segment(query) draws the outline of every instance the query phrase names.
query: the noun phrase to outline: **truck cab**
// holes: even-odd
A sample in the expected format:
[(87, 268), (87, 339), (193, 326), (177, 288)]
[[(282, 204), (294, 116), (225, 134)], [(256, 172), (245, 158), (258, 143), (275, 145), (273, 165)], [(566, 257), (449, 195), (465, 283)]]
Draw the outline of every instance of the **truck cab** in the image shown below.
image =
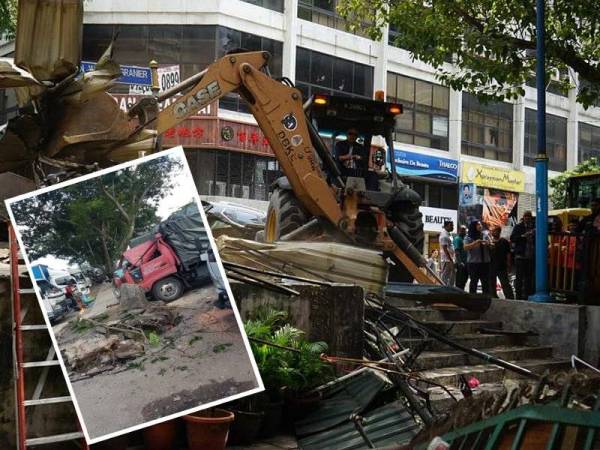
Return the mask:
[(153, 299), (169, 302), (181, 297), (186, 289), (209, 282), (211, 278), (204, 255), (209, 245), (207, 237), (198, 207), (194, 203), (186, 206), (175, 212), (151, 231), (131, 240), (129, 249), (124, 252), (113, 274), (113, 291), (116, 297), (120, 297), (120, 287), (124, 284), (137, 284)]

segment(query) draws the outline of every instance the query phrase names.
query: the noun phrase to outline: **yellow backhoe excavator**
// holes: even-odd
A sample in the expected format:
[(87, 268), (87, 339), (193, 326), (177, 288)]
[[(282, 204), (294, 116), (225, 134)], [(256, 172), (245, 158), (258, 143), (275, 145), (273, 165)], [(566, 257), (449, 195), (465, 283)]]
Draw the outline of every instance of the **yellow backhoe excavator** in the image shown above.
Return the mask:
[[(423, 229), (419, 207), (421, 200), (418, 194), (397, 179), (394, 168), (393, 151), (388, 152), (391, 171), (387, 180), (380, 181), (380, 190), (367, 190), (361, 177), (342, 177), (338, 167), (314, 125), (340, 129), (356, 128), (363, 136), (367, 146), (374, 135), (384, 136), (389, 149), (393, 149), (392, 134), (395, 116), (401, 112), (401, 106), (380, 101), (319, 96), (318, 101), (303, 104), (301, 92), (287, 80), (275, 80), (268, 73), (269, 53), (263, 51), (230, 53), (218, 60), (202, 71), (162, 94), (144, 98), (131, 108), (127, 114), (121, 112), (106, 90), (121, 71), (112, 60), (110, 46), (93, 73), (77, 77), (78, 69), (57, 82), (41, 82), (30, 73), (24, 75), (19, 73), (35, 65), (27, 64), (12, 68), (11, 81), (20, 80), (28, 90), (29, 103), (20, 116), (8, 123), (8, 145), (0, 144), (0, 170), (9, 170), (28, 160), (67, 170), (90, 170), (136, 157), (140, 150), (153, 151), (159, 146), (161, 134), (207, 105), (232, 92), (237, 92), (248, 104), (251, 112), (270, 143), (285, 177), (277, 180), (272, 194), (264, 236), (266, 240), (295, 239), (316, 233), (328, 232), (345, 241), (381, 250), (395, 262), (391, 271), (392, 280), (439, 284), (437, 278), (426, 271), (422, 255)], [(159, 112), (158, 102), (174, 98), (170, 105)], [(17, 37), (17, 62), (19, 57), (19, 30)], [(26, 1), (23, 8), (36, 2)], [(0, 88), (3, 80), (0, 65)]]

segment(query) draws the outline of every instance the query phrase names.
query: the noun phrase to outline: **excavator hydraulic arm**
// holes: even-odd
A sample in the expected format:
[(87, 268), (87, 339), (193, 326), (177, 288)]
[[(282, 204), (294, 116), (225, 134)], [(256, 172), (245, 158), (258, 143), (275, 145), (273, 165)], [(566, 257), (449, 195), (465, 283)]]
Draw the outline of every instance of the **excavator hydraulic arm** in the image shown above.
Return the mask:
[(200, 109), (229, 93), (236, 91), (246, 100), (253, 115), (269, 142), (284, 173), (287, 177), (296, 196), (311, 214), (328, 219), (336, 227), (340, 225), (343, 218), (343, 213), (336, 198), (336, 192), (328, 183), (320, 167), (320, 163), (310, 137), (300, 91), (272, 78), (263, 70), (269, 59), (269, 53), (260, 51), (226, 55), (209, 66), (191, 89), (157, 115), (157, 133), (161, 134), (170, 128), (196, 113)]

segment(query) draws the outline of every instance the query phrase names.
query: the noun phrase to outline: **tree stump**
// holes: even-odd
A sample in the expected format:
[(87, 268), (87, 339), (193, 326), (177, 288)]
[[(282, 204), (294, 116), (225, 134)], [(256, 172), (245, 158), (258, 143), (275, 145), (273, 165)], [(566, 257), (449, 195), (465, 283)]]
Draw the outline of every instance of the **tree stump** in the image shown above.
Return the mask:
[(120, 296), (119, 301), (121, 308), (127, 310), (139, 308), (145, 309), (149, 306), (149, 302), (146, 300), (146, 296), (144, 290), (140, 286), (133, 284), (122, 284), (120, 288)]

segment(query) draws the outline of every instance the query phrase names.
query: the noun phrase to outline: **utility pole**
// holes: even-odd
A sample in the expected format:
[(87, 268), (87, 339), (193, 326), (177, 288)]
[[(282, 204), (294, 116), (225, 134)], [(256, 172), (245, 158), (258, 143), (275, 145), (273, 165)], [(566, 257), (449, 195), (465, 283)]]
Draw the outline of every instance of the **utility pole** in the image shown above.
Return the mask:
[(530, 300), (537, 302), (549, 302), (551, 298), (548, 291), (548, 159), (546, 149), (546, 111), (545, 78), (545, 0), (536, 0), (536, 78), (537, 100), (537, 154), (535, 162), (536, 180), (536, 211), (535, 246), (535, 294), (530, 296)]

